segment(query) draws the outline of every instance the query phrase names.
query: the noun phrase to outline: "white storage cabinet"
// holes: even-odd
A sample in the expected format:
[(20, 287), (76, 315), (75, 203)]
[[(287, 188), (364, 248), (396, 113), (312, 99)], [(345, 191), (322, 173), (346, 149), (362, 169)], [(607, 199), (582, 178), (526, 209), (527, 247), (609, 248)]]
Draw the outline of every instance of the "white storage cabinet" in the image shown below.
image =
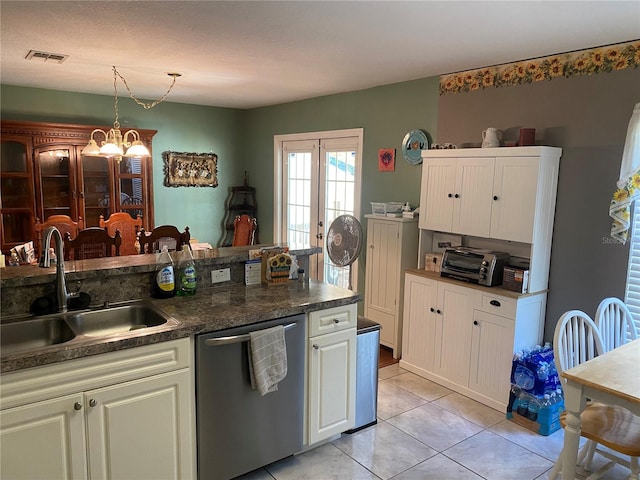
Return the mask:
[(182, 339), (94, 356), (2, 375), (0, 426), (2, 447), (0, 473), (2, 478), (40, 479), (46, 478), (67, 479), (172, 479), (179, 480), (195, 478), (195, 466), (193, 401), (190, 364), (191, 354), (190, 339)]
[(454, 280), (442, 279), (433, 274), (418, 270), (412, 270), (405, 275), (404, 353), (399, 366), (477, 400), (501, 411), (505, 411), (509, 396), (510, 376), (513, 353), (540, 342), (543, 333), (546, 292), (535, 295), (520, 295), (500, 289), (466, 285)]
[(352, 304), (311, 312), (308, 317), (308, 355), (306, 445), (312, 445), (350, 429), (355, 425), (355, 396), (357, 304)]
[(402, 323), (404, 290), (404, 271), (417, 266), (416, 255), (418, 244), (418, 219), (395, 218), (372, 215), (364, 215), (367, 219), (366, 281), (364, 313), (365, 317), (381, 325), (380, 343), (392, 349), (394, 358), (400, 358), (402, 351)]

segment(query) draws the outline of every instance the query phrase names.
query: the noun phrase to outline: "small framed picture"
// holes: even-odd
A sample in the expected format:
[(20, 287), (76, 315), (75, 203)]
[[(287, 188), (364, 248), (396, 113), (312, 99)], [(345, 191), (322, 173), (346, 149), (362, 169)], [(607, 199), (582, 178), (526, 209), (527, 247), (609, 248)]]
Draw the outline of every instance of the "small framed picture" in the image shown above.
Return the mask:
[(378, 154), (378, 165), (379, 171), (386, 172), (393, 172), (395, 169), (395, 149), (379, 149)]

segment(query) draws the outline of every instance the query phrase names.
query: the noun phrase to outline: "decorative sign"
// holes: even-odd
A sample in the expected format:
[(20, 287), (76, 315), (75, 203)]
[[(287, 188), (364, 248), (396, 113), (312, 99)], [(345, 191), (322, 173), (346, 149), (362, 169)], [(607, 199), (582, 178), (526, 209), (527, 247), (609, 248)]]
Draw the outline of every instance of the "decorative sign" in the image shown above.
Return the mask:
[(164, 168), (164, 185), (172, 187), (186, 186), (207, 187), (218, 187), (217, 170), (217, 155), (210, 153), (185, 153), (166, 151), (163, 152)]

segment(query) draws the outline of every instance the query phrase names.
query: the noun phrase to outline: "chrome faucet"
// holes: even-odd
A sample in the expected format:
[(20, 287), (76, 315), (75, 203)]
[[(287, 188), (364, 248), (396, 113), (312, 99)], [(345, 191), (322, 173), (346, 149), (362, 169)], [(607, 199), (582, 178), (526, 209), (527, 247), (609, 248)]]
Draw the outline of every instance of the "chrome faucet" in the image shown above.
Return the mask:
[(78, 296), (78, 292), (72, 293), (68, 292), (66, 287), (64, 263), (64, 247), (61, 233), (56, 227), (50, 226), (43, 232), (42, 245), (43, 252), (38, 265), (42, 268), (49, 268), (51, 260), (49, 253), (49, 246), (53, 235), (55, 243), (55, 254), (57, 258), (56, 271), (56, 296), (58, 312), (63, 313), (67, 311), (67, 306), (68, 300)]

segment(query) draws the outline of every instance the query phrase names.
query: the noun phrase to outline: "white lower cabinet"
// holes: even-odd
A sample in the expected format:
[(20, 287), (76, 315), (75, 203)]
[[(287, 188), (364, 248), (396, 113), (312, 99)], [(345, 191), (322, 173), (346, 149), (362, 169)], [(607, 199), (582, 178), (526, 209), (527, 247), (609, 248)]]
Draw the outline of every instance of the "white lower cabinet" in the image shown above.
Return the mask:
[(421, 273), (407, 273), (405, 277), (404, 327), (403, 332), (403, 356), (399, 366), (504, 412), (508, 401), (513, 352), (538, 344), (542, 337), (546, 294), (510, 296), (508, 292), (495, 288), (490, 289), (462, 284)]
[[(195, 478), (193, 438), (193, 400), (190, 364), (190, 340), (182, 339), (17, 372), (3, 375), (3, 408), (0, 414), (0, 427), (2, 447), (0, 472), (2, 478), (39, 479), (47, 478), (66, 479), (186, 479)], [(76, 393), (43, 400), (39, 398), (57, 391), (71, 390), (85, 386)], [(8, 408), (4, 407), (26, 399), (39, 400)], [(139, 377), (144, 370), (150, 374), (134, 380), (137, 371)]]
[(308, 364), (307, 387), (307, 445), (312, 445), (352, 428), (355, 423), (356, 328), (357, 322), (357, 304), (352, 304), (309, 313)]

